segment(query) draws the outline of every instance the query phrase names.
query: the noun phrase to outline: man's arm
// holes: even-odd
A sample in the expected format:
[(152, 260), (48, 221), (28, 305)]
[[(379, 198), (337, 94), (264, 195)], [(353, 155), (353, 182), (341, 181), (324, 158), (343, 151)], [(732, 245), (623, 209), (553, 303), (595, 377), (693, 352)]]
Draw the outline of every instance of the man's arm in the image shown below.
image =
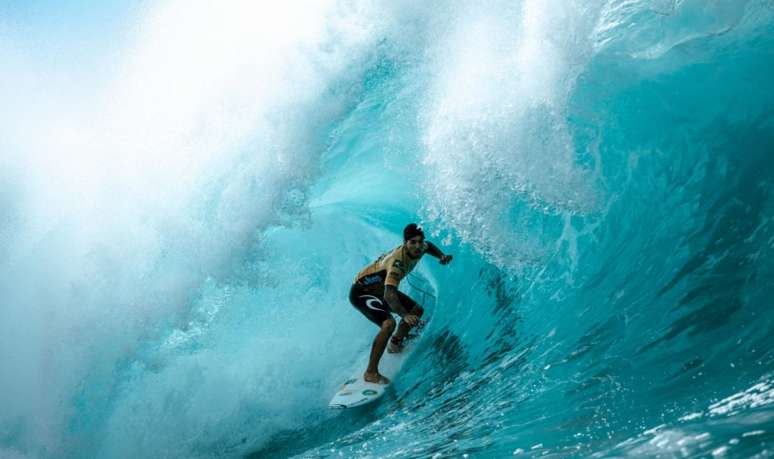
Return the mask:
[(452, 255), (445, 255), (439, 248), (429, 241), (426, 241), (427, 247), (427, 253), (434, 257), (438, 258), (441, 262), (441, 264), (447, 264), (452, 259)]
[(385, 294), (384, 296), (389, 305), (394, 311), (400, 315), (403, 320), (410, 326), (416, 326), (419, 320), (418, 316), (406, 310), (401, 303), (399, 299), (397, 287), (390, 285), (385, 285)]
[(385, 291), (384, 296), (390, 307), (394, 311), (400, 316), (403, 317), (409, 313), (403, 306), (400, 301), (398, 294), (398, 290), (395, 286), (389, 285), (385, 285)]

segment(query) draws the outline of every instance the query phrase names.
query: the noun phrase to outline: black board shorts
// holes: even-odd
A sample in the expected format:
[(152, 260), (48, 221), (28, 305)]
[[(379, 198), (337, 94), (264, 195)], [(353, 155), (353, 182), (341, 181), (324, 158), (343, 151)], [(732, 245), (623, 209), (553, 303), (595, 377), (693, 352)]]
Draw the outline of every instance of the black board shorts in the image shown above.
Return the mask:
[[(350, 290), (349, 299), (353, 306), (371, 321), (380, 327), (385, 320), (392, 318), (393, 311), (383, 297), (363, 292), (362, 288), (354, 284)], [(414, 307), (419, 305), (413, 299), (398, 290), (398, 296), (401, 303), (406, 310), (411, 311)]]

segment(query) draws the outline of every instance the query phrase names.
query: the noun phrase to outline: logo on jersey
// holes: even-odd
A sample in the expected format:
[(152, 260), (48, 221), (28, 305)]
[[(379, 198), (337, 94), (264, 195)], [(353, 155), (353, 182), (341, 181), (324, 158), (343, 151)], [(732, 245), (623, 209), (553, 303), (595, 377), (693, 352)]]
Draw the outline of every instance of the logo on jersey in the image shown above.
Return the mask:
[(368, 286), (376, 283), (381, 281), (381, 277), (377, 274), (375, 274), (364, 277), (361, 282), (364, 286)]

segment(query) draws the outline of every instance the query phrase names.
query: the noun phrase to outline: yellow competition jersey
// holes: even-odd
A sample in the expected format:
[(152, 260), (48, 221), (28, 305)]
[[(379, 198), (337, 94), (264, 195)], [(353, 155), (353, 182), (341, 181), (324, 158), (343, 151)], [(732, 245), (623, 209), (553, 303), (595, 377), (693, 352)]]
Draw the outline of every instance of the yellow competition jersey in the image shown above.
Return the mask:
[(427, 250), (426, 242), (419, 257), (415, 259), (410, 258), (402, 244), (396, 248), (380, 256), (377, 260), (360, 271), (355, 278), (354, 283), (363, 288), (366, 292), (378, 295), (383, 297), (385, 284), (397, 287), (402, 279), (409, 273), (410, 273)]

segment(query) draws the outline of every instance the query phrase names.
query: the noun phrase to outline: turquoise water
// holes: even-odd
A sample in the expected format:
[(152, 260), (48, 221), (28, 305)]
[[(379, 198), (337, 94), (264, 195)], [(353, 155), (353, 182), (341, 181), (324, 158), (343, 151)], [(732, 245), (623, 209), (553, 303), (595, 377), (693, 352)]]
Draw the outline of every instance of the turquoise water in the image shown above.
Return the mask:
[[(88, 88), (61, 90), (85, 70), (49, 67), (52, 76), (28, 79), (43, 62), (24, 58), (24, 49), (4, 46), (1, 53), (29, 66), (0, 80), (25, 84), (1, 92), (29, 104), (6, 119), (0, 164), (0, 456), (16, 458), (81, 457), (774, 457), (774, 103), (774, 9), (767, 1), (525, 1), (520, 2), (334, 3), (267, 10), (244, 3), (219, 7), (170, 1), (142, 12), (105, 62), (129, 62), (91, 75)], [(455, 258), (449, 267), (424, 258), (406, 289), (434, 311), (422, 341), (385, 397), (375, 404), (346, 412), (329, 410), (326, 403), (368, 349), (377, 329), (348, 304), (347, 291), (357, 269), (400, 242), (400, 230), (410, 221), (422, 222), (430, 239)], [(88, 106), (71, 105), (82, 92)]]

